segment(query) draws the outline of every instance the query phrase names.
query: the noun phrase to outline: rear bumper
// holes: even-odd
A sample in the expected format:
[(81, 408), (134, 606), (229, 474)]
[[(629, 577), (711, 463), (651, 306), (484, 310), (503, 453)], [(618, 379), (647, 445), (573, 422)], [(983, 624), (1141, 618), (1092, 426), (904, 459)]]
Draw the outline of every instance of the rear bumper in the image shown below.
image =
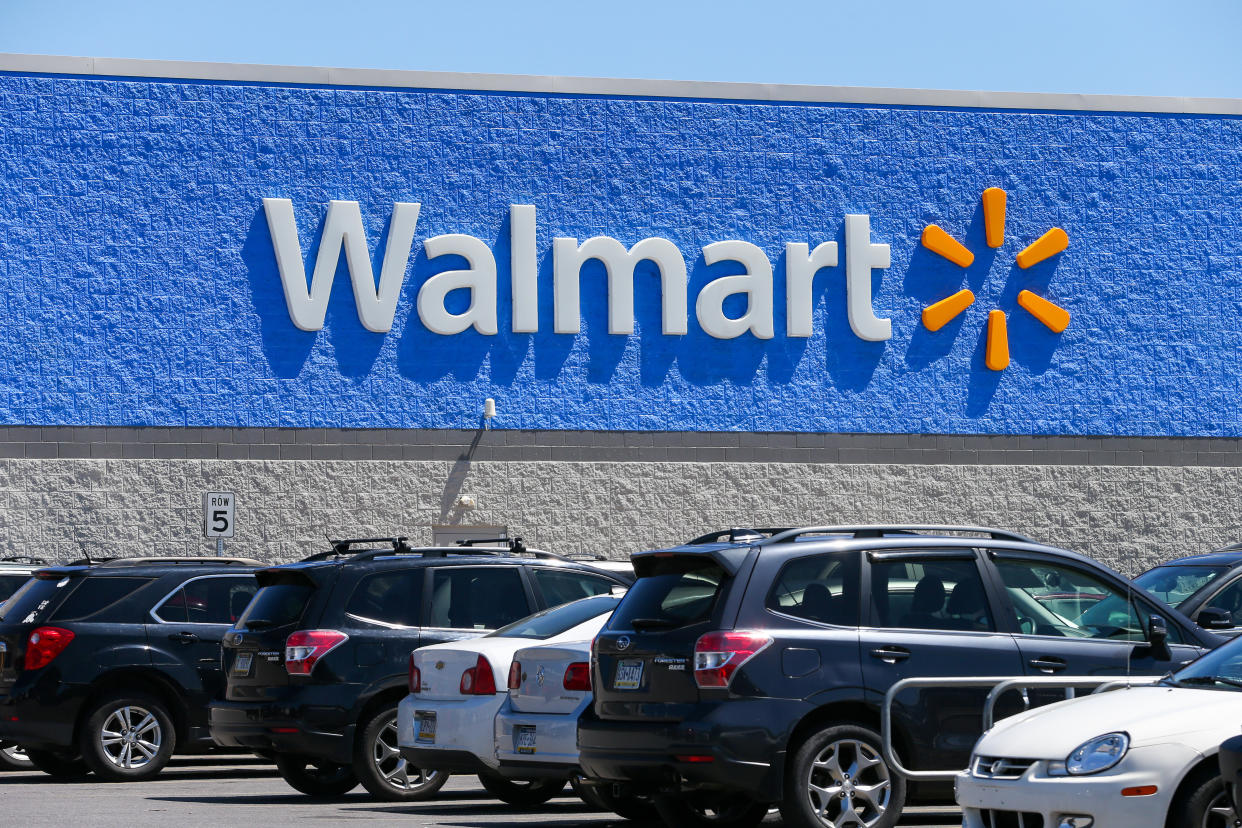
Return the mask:
[[(579, 716), (590, 703), (589, 697), (574, 711), (561, 714), (543, 714), (514, 711), (507, 700), (495, 718), (495, 739), (496, 753), (502, 771), (508, 776), (524, 767), (556, 766), (576, 772), (578, 761), (577, 732)], [(534, 750), (518, 751), (516, 730), (524, 727), (534, 727)]]
[(319, 715), (299, 714), (300, 708), (285, 705), (214, 701), (209, 708), (211, 738), (222, 747), (314, 757), (341, 764), (350, 764), (353, 759), (353, 743), (356, 724), (348, 719), (344, 710), (338, 712), (319, 709)]
[[(437, 762), (434, 757), (441, 756), (450, 757), (446, 761), (455, 761), (451, 758), (458, 754), (467, 754), (475, 758), (474, 766), (493, 772), (498, 766), (494, 733), (494, 721), (496, 713), (506, 695), (466, 696), (462, 700), (426, 699), (410, 694), (398, 705), (398, 743), (407, 760), (414, 761), (404, 752), (409, 749), (424, 757), (415, 763), (417, 767), (450, 770), (455, 768)], [(418, 736), (421, 714), (434, 714), (436, 721), (434, 740), (420, 740)], [(467, 767), (454, 772), (478, 772)]]
[(474, 753), (465, 750), (449, 749), (431, 749), (416, 747), (409, 747), (402, 745), (399, 751), (411, 766), (426, 770), (435, 770), (456, 774), (495, 774), (495, 768), (484, 764)]
[[(673, 791), (691, 788), (727, 790), (744, 793), (758, 801), (775, 802), (781, 799), (785, 752), (785, 728), (800, 719), (797, 710), (781, 710), (790, 703), (774, 699), (736, 700), (700, 708), (698, 717), (669, 722), (599, 720), (589, 708), (578, 722), (579, 765), (589, 778), (628, 783), (640, 791)], [(779, 727), (767, 728), (763, 722), (780, 722)]]
[(0, 740), (38, 749), (57, 750), (74, 746), (76, 722), (90, 691), (89, 685), (36, 680), (31, 686), (23, 686), (20, 682), (5, 695), (0, 697)]

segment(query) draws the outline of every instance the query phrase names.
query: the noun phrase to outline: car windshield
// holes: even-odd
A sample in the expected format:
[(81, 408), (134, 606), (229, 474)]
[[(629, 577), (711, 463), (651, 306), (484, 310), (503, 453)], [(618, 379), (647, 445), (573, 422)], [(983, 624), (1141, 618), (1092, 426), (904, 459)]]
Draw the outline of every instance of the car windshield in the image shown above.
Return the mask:
[(1211, 651), (1165, 680), (1165, 684), (1230, 691), (1242, 690), (1242, 638), (1236, 638), (1220, 647)]
[(1136, 584), (1159, 597), (1173, 607), (1177, 607), (1194, 593), (1230, 569), (1230, 566), (1186, 565), (1166, 565), (1153, 568), (1135, 578)]
[(561, 634), (594, 618), (611, 613), (620, 601), (620, 596), (600, 595), (576, 601), (539, 612), (494, 631), (484, 637), (509, 637), (545, 640)]

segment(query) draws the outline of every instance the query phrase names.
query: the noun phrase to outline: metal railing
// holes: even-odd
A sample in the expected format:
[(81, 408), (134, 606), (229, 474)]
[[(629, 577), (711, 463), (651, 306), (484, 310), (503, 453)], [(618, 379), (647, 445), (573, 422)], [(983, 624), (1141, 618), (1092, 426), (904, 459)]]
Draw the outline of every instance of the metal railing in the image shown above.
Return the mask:
[[(893, 684), (886, 693), (881, 710), (881, 735), (883, 756), (890, 769), (909, 780), (950, 781), (963, 769), (912, 770), (903, 766), (897, 756), (893, 741), (892, 706), (898, 694), (912, 688), (991, 687), (980, 715), (983, 725), (982, 732), (990, 729), (994, 722), (995, 706), (1001, 695), (1010, 690), (1044, 687), (1063, 688), (1067, 690), (1067, 698), (1072, 698), (1077, 688), (1091, 688), (1093, 693), (1124, 687), (1150, 685), (1162, 680), (1163, 676), (1144, 676), (1122, 677), (991, 676), (987, 677), (918, 677), (903, 679)], [(1023, 692), (1024, 705), (1029, 706), (1029, 697)]]

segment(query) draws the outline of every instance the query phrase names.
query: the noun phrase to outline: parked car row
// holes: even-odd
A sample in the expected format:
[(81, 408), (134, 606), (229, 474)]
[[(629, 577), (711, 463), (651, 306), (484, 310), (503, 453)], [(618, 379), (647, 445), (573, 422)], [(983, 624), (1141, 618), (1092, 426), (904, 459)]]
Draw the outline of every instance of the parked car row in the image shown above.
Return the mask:
[[(380, 800), (413, 801), (430, 797), (452, 773), (473, 773), (498, 799), (529, 808), (545, 801), (571, 782), (587, 801), (636, 820), (657, 814), (669, 825), (751, 826), (776, 807), (790, 826), (893, 826), (909, 802), (952, 800), (951, 783), (910, 783), (885, 759), (880, 734), (880, 701), (897, 680), (918, 676), (1109, 676), (1174, 674), (1166, 685), (1045, 706), (1006, 719), (980, 740), (984, 689), (936, 688), (899, 695), (892, 714), (893, 742), (906, 768), (968, 768), (955, 782), (971, 826), (1208, 825), (1228, 807), (1210, 743), (1229, 707), (1220, 690), (1242, 686), (1224, 641), (1157, 597), (1179, 599), (1202, 625), (1223, 629), (1228, 613), (1217, 596), (1234, 581), (1223, 560), (1160, 567), (1132, 582), (1087, 557), (993, 528), (893, 525), (724, 530), (676, 547), (633, 554), (634, 578), (522, 546), (412, 549), (402, 538), (344, 541), (299, 563), (268, 567), (240, 559), (128, 559), (43, 568), (0, 608), (0, 738), (23, 746), (36, 766), (59, 776), (91, 770), (105, 779), (149, 778), (177, 751), (220, 745), (270, 756), (289, 785), (310, 795), (338, 795), (360, 784)], [(1178, 750), (1194, 756), (1145, 800), (1149, 823), (1114, 823), (1087, 810), (1009, 807), (1019, 799), (968, 799), (1054, 770), (1045, 781), (1118, 783), (1111, 773), (1132, 771), (1113, 755), (1147, 757), (1193, 719), (1198, 707), (1218, 718)], [(1144, 710), (1180, 711), (1148, 734), (1124, 723)], [(1078, 723), (1120, 723), (1070, 746)], [(1032, 691), (1027, 701), (1038, 706), (1053, 696)], [(1220, 570), (1197, 584), (1206, 566)]]

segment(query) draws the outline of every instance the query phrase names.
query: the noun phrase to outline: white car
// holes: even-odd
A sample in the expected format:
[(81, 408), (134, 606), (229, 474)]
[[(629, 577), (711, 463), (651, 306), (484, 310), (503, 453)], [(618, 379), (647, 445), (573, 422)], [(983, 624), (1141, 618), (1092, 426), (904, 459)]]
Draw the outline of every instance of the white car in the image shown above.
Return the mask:
[(977, 741), (969, 768), (955, 779), (956, 798), (963, 811), (963, 828), (1042, 826), (1057, 828), (1220, 828), (1235, 824), (1217, 764), (1219, 744), (1242, 729), (1242, 639), (1236, 639), (1155, 685), (1108, 691), (1038, 708), (1002, 720)]
[[(495, 747), (501, 775), (512, 778), (574, 778), (581, 772), (578, 764), (577, 727), (579, 717), (593, 701), (590, 664), (591, 640), (527, 647), (517, 651), (509, 671), (508, 694), (495, 718)], [(583, 784), (577, 790), (588, 803), (633, 820), (653, 820), (657, 815), (649, 799), (632, 795), (623, 786)]]
[(597, 595), (546, 610), (479, 638), (424, 647), (411, 653), (410, 692), (398, 707), (398, 742), (402, 755), (416, 767), (477, 774), (484, 787), (496, 797), (513, 805), (538, 805), (560, 792), (572, 773), (550, 777), (507, 778), (499, 773), (493, 720), (507, 696), (505, 691), (514, 653), (527, 645), (591, 639), (599, 631), (622, 597), (618, 595)]

